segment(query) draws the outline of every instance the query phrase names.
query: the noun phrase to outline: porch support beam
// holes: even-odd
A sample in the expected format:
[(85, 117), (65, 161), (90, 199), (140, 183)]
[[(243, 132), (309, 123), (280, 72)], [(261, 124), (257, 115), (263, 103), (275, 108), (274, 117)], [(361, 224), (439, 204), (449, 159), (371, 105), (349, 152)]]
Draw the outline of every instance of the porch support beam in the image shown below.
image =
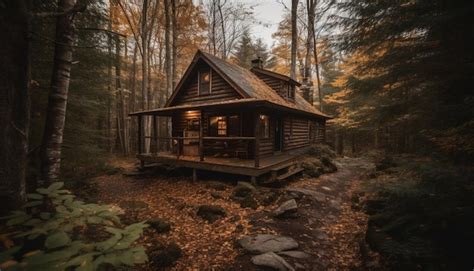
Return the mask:
[(260, 113), (257, 111), (255, 114), (255, 128), (254, 132), (255, 136), (255, 167), (258, 168), (260, 163), (260, 132), (260, 122), (259, 117), (260, 119)]
[(143, 130), (142, 121), (142, 117), (141, 115), (137, 115), (138, 129), (137, 146), (137, 150), (138, 154), (141, 154), (142, 152), (142, 146), (143, 148), (142, 139), (142, 134)]
[(157, 116), (155, 115), (154, 114), (152, 119), (153, 133), (153, 138), (155, 146), (155, 153), (157, 156), (159, 152), (158, 139), (158, 133), (157, 120)]
[(204, 110), (201, 110), (200, 113), (199, 130), (199, 151), (200, 161), (204, 161), (204, 145), (203, 140), (204, 134), (203, 136), (204, 124)]

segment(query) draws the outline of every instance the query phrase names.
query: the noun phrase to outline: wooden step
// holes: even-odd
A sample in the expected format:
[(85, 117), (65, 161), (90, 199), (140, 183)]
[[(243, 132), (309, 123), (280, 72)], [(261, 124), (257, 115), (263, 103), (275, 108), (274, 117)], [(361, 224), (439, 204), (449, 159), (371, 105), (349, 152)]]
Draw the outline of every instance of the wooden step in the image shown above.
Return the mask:
[(271, 171), (275, 171), (273, 172), (279, 171), (286, 168), (290, 167), (296, 163), (292, 161), (290, 162), (288, 162), (283, 164), (271, 169)]
[(292, 170), (287, 172), (287, 173), (280, 175), (277, 177), (277, 180), (280, 181), (287, 179), (289, 177), (299, 173), (303, 171), (305, 169), (301, 168), (296, 168)]

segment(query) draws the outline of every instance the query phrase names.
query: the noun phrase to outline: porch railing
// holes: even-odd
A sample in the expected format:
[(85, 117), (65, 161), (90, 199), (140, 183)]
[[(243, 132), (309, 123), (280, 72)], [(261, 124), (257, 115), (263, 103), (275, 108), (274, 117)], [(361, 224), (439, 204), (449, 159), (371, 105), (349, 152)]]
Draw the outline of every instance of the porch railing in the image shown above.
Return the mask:
[[(180, 159), (184, 155), (183, 148), (185, 140), (197, 141), (198, 153), (200, 161), (205, 161), (205, 155), (206, 151), (216, 151), (217, 147), (216, 146), (224, 147), (222, 153), (234, 152), (235, 156), (239, 158), (244, 157), (249, 160), (252, 146), (253, 148), (253, 154), (255, 162), (255, 167), (259, 167), (259, 151), (256, 137), (231, 136), (223, 137), (225, 136), (186, 137), (181, 136), (173, 137), (151, 136), (143, 136), (143, 139), (151, 139), (150, 152), (156, 155), (163, 151), (167, 151), (177, 156), (176, 159)], [(213, 147), (209, 147), (209, 143), (214, 143)], [(141, 147), (139, 151), (142, 154), (144, 151)], [(238, 145), (243, 142), (243, 147)], [(254, 143), (253, 147), (250, 143)], [(228, 146), (235, 146), (233, 148)], [(220, 146), (219, 143), (223, 143)]]

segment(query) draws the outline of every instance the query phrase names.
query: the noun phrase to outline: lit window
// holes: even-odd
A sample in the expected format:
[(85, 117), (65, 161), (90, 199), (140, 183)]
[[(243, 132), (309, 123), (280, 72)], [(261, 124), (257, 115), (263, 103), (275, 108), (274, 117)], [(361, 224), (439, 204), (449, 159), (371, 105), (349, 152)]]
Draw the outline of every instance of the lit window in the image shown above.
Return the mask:
[(210, 117), (210, 134), (214, 136), (226, 136), (227, 134), (227, 118), (224, 116), (212, 116), (214, 117)]
[(269, 121), (269, 117), (266, 115), (261, 115), (259, 116), (260, 126), (260, 136), (264, 138), (268, 138), (270, 133)]
[(199, 71), (199, 93), (200, 95), (204, 94), (208, 94), (210, 93), (211, 83), (211, 71), (209, 70)]
[(218, 119), (217, 123), (218, 135), (221, 136), (225, 136), (227, 133), (227, 123), (225, 119), (226, 118), (220, 117), (220, 119)]

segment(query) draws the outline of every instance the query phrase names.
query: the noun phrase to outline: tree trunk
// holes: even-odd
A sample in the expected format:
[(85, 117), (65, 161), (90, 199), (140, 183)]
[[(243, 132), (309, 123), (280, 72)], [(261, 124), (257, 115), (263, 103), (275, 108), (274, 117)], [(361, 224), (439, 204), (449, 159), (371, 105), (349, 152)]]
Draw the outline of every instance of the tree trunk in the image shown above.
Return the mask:
[(320, 73), (318, 55), (317, 46), (317, 42), (315, 28), (314, 22), (313, 25), (311, 29), (313, 33), (312, 32), (313, 42), (313, 48), (314, 52), (313, 52), (315, 63), (316, 72), (317, 84), (318, 91), (319, 107), (320, 111), (324, 110), (323, 109), (323, 97), (321, 87)]
[(222, 53), (222, 58), (225, 59), (227, 58), (226, 40), (225, 25), (225, 21), (223, 15), (221, 2), (222, 1), (218, 0), (218, 9), (220, 18), (222, 35), (223, 43), (222, 41), (223, 46)]
[(142, 56), (142, 73), (141, 92), (142, 96), (141, 105), (141, 110), (146, 110), (148, 102), (147, 99), (147, 92), (148, 74), (147, 70), (148, 66), (148, 43), (147, 16), (148, 4), (148, 0), (144, 0), (142, 10), (141, 34)]
[[(306, 53), (304, 65), (304, 72), (303, 76), (311, 80), (311, 70), (312, 52), (313, 38), (312, 36), (314, 32), (313, 33), (314, 24), (315, 8), (314, 10), (315, 5), (314, 0), (307, 0), (306, 2), (307, 16), (307, 28), (306, 49)], [(312, 93), (310, 94), (311, 100), (313, 99)]]
[(118, 35), (115, 35), (115, 86), (117, 98), (116, 99), (116, 118), (118, 146), (119, 146), (123, 154), (127, 154), (128, 152), (125, 139), (126, 138), (125, 131), (125, 112), (123, 92), (121, 82), (121, 64), (120, 53), (121, 49), (120, 38)]
[[(73, 21), (74, 14), (69, 13), (57, 17), (56, 26), (55, 50), (50, 93), (49, 94), (48, 106), (44, 131), (41, 149), (41, 180), (46, 183), (50, 183), (59, 180), (61, 158), (61, 149), (63, 141), (63, 136), (70, 79), (73, 45), (74, 26)], [(58, 12), (72, 9), (75, 4), (75, 0), (58, 0)]]
[(113, 81), (112, 76), (112, 48), (113, 44), (112, 33), (112, 6), (110, 6), (108, 22), (108, 28), (109, 32), (107, 32), (107, 80), (108, 78), (107, 89), (108, 93), (107, 98), (107, 131), (106, 135), (107, 141), (108, 151), (112, 153), (114, 148), (113, 139), (113, 118), (112, 101), (114, 94), (112, 88)]
[(25, 193), (25, 175), (27, 164), (28, 142), (29, 106), (30, 54), (29, 27), (30, 27), (27, 1), (6, 1), (0, 11), (0, 29), (3, 41), (1, 45), (0, 58), (0, 124), (2, 128), (0, 134), (1, 138), (0, 151), (0, 215), (20, 206), (23, 201)]
[(176, 84), (177, 72), (177, 49), (178, 29), (177, 22), (176, 5), (176, 1), (171, 1), (172, 3), (172, 90), (174, 90)]
[(296, 79), (296, 66), (297, 46), (297, 12), (298, 0), (292, 0), (291, 13), (291, 29), (292, 33), (291, 44), (291, 65), (290, 76), (292, 79)]
[[(136, 106), (136, 65), (138, 50), (138, 45), (135, 43), (133, 54), (132, 67), (130, 82), (130, 91), (131, 91), (129, 103), (129, 111), (131, 112), (135, 112)], [(130, 121), (130, 141), (129, 145), (131, 149), (131, 151), (135, 149), (136, 143), (136, 131), (136, 126), (137, 128), (136, 122), (136, 118), (131, 118)]]

